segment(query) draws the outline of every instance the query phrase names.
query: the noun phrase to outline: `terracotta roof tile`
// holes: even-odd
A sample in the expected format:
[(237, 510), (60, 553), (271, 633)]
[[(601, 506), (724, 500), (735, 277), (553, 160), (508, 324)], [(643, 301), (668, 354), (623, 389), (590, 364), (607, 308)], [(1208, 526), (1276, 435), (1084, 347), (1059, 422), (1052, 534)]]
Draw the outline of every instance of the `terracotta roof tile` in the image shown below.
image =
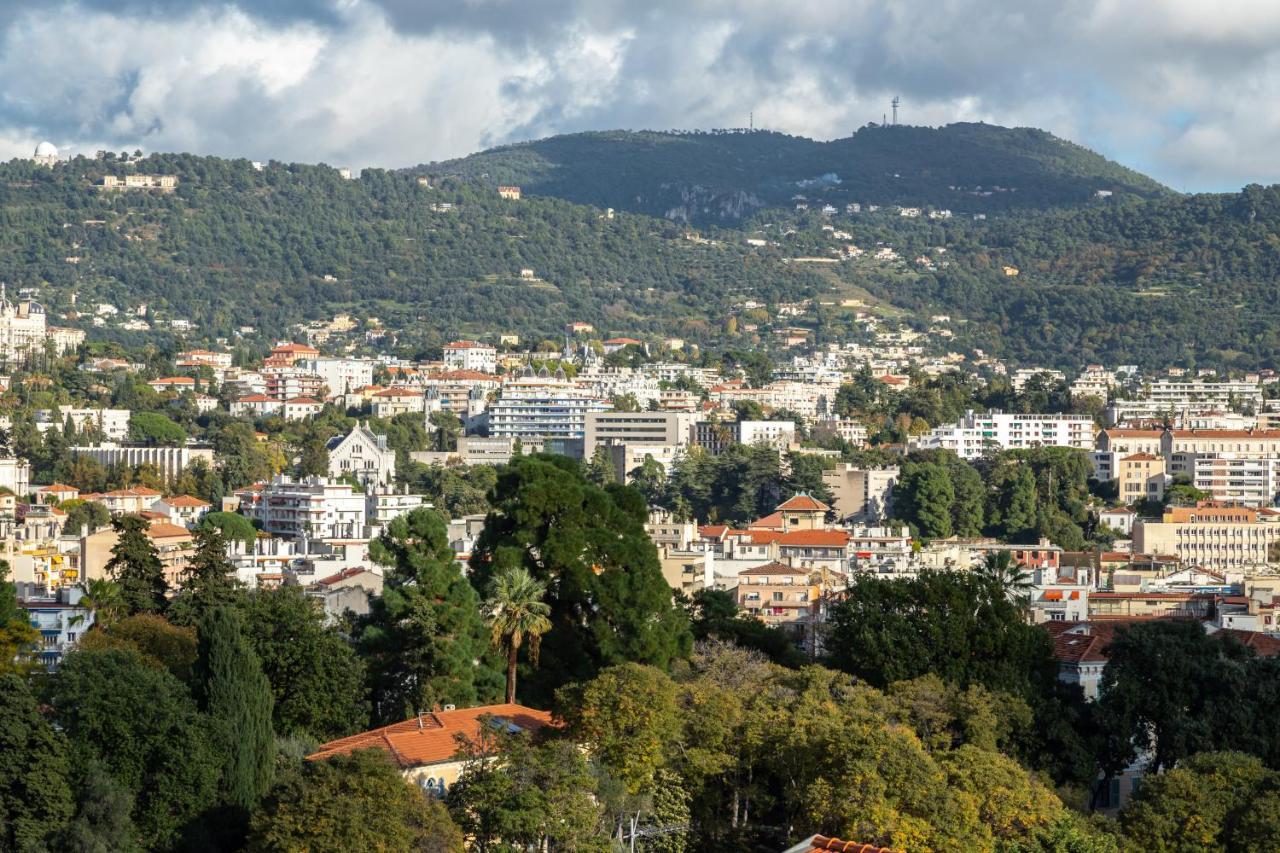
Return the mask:
[(491, 716), (526, 731), (537, 731), (552, 724), (551, 713), (513, 704), (501, 704), (449, 711), (434, 711), (397, 723), (323, 744), (307, 760), (318, 760), (363, 749), (383, 749), (402, 769), (451, 761), (458, 752), (457, 734), (473, 739), (479, 734), (483, 716)]
[(849, 540), (849, 534), (843, 530), (801, 530), (784, 533), (779, 536), (777, 542), (782, 546), (808, 546), (831, 547), (843, 547), (847, 545)]
[(837, 851), (841, 853), (899, 853), (901, 852), (891, 848), (851, 841), (845, 841), (838, 838), (833, 838), (817, 835), (809, 840), (811, 853), (818, 851)]
[(777, 507), (777, 511), (819, 511), (824, 512), (830, 509), (826, 504), (821, 502), (806, 494), (797, 494)]

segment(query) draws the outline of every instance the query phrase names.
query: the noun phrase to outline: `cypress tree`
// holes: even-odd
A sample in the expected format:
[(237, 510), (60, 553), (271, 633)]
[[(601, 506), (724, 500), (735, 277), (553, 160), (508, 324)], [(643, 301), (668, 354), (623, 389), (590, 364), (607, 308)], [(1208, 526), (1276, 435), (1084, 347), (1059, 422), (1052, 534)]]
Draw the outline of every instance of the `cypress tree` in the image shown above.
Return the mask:
[(196, 625), (212, 610), (218, 607), (233, 606), (239, 603), (240, 584), (235, 575), (235, 568), (226, 555), (226, 539), (217, 527), (210, 525), (195, 532), (197, 549), (183, 577), (181, 592), (171, 605), (169, 619), (179, 625)]
[(112, 525), (119, 537), (112, 549), (112, 557), (105, 567), (108, 574), (120, 584), (122, 598), (127, 616), (145, 612), (163, 612), (167, 605), (166, 595), (168, 588), (162, 564), (155, 547), (147, 533), (149, 523), (139, 516), (123, 516), (112, 521)]
[(239, 610), (219, 606), (209, 611), (200, 624), (196, 670), (198, 699), (202, 710), (212, 718), (214, 738), (223, 759), (221, 790), (223, 803), (249, 811), (273, 782), (274, 754), (274, 735), (272, 727), (273, 700), (270, 685), (262, 670), (259, 659), (244, 633), (243, 620)]

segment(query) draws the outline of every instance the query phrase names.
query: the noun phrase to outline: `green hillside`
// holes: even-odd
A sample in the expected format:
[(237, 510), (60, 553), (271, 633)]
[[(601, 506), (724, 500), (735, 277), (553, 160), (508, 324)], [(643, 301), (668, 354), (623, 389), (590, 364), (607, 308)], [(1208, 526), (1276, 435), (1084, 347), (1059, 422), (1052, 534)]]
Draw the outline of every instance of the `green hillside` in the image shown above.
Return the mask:
[[(604, 334), (671, 334), (713, 349), (769, 347), (775, 303), (813, 297), (826, 306), (786, 323), (811, 327), (819, 344), (860, 334), (843, 299), (863, 299), (927, 327), (927, 317), (941, 312), (955, 317), (953, 346), (999, 355), (1016, 364), (1078, 366), (1088, 362), (1223, 365), (1252, 369), (1274, 365), (1280, 352), (1280, 188), (1249, 187), (1239, 194), (1184, 196), (1149, 189), (1045, 209), (1010, 207), (986, 220), (905, 218), (890, 209), (823, 215), (819, 206), (762, 208), (736, 225), (693, 233), (666, 219), (622, 212), (610, 219), (601, 208), (536, 194), (516, 202), (500, 199), (487, 179), (435, 175), (423, 186), (418, 173), (368, 170), (357, 180), (345, 180), (329, 167), (273, 163), (258, 171), (248, 162), (187, 155), (156, 155), (139, 162), (78, 158), (48, 170), (20, 160), (0, 165), (0, 277), (12, 290), (32, 287), (56, 317), (107, 301), (124, 309), (147, 305), (159, 335), (167, 318), (191, 321), (195, 338), (229, 336), (240, 326), (254, 326), (267, 336), (287, 335), (292, 325), (347, 311), (402, 331), (398, 341), (414, 353), (457, 336), (514, 332), (528, 341), (559, 341), (565, 322), (586, 320)], [(101, 192), (101, 176), (132, 171), (178, 175), (176, 193)], [(654, 144), (695, 152), (694, 160), (673, 159), (693, 176), (709, 149), (695, 137), (653, 134)], [(995, 130), (1006, 151), (1045, 145), (1046, 134)], [(1087, 172), (1090, 156), (1067, 146), (1053, 180), (1065, 182), (1069, 167)], [(863, 134), (841, 144), (780, 138), (797, 153), (856, 144)], [(728, 134), (710, 139), (728, 150), (772, 135)], [(866, 130), (869, 139), (916, 139), (916, 128)], [(724, 179), (729, 159), (712, 157), (716, 169), (703, 183)], [(859, 259), (833, 262), (851, 244), (866, 250)], [(991, 129), (969, 126), (945, 131), (985, 138)], [(1023, 163), (1015, 157), (991, 154), (960, 159)], [(873, 260), (877, 247), (894, 248), (896, 261)], [(1028, 178), (1010, 198), (1030, 199)], [(640, 156), (627, 175), (641, 175), (648, 160)], [(123, 334), (109, 327), (90, 331), (98, 338)], [(766, 307), (744, 313), (748, 300)]]
[(843, 206), (850, 202), (942, 207), (960, 212), (982, 212), (1088, 204), (1099, 189), (1151, 198), (1170, 192), (1160, 184), (1086, 149), (1040, 130), (967, 123), (935, 128), (900, 126), (863, 128), (848, 138), (822, 142), (765, 131), (695, 133), (614, 131), (573, 134), (497, 148), (457, 160), (425, 165), (418, 170), (469, 178), (489, 185), (516, 184), (529, 193), (687, 221), (732, 223), (766, 206), (792, 205), (793, 197), (801, 194), (809, 203)]
[[(447, 179), (425, 188), (411, 175), (368, 170), (357, 180), (344, 180), (329, 167), (272, 163), (259, 172), (248, 162), (186, 155), (158, 155), (134, 164), (79, 158), (49, 170), (20, 160), (0, 165), (0, 276), (12, 289), (32, 286), (57, 314), (68, 310), (73, 292), (81, 307), (106, 302), (125, 308), (147, 303), (153, 315), (188, 319), (209, 336), (227, 335), (243, 324), (282, 335), (292, 323), (330, 317), (339, 309), (380, 319), (426, 347), (458, 335), (510, 331), (535, 340), (558, 340), (567, 321), (589, 321), (602, 331), (667, 332), (701, 342), (722, 325), (730, 305), (748, 298), (767, 302), (810, 294), (819, 280), (808, 270), (753, 258), (740, 245), (694, 242), (670, 222), (629, 215), (605, 218), (599, 210), (549, 198), (509, 202), (479, 185)], [(95, 188), (104, 174), (128, 171), (178, 175), (177, 193), (103, 192)]]

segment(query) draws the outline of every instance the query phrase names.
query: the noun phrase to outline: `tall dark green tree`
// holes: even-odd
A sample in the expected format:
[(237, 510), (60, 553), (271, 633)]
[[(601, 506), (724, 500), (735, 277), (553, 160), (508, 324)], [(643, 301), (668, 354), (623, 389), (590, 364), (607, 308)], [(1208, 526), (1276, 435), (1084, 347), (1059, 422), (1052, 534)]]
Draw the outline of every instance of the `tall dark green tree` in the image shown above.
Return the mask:
[(0, 848), (9, 851), (44, 851), (71, 815), (73, 807), (70, 767), (65, 739), (39, 712), (36, 699), (23, 678), (13, 674), (0, 675), (0, 842)]
[(220, 789), (222, 802), (249, 812), (271, 785), (274, 773), (274, 735), (272, 727), (272, 700), (271, 686), (262, 671), (258, 657), (245, 635), (242, 614), (230, 607), (217, 607), (206, 613), (199, 626), (198, 656), (195, 669), (197, 688), (196, 693), (202, 709), (211, 719), (213, 736), (222, 760)]
[(148, 612), (160, 613), (166, 609), (168, 585), (164, 576), (164, 569), (154, 544), (148, 534), (149, 523), (140, 516), (126, 515), (113, 520), (112, 525), (119, 538), (111, 550), (112, 556), (106, 565), (105, 570), (120, 586), (122, 600), (126, 615)]
[(183, 577), (181, 590), (171, 603), (168, 614), (171, 621), (180, 625), (198, 625), (212, 609), (239, 605), (242, 601), (242, 588), (235, 575), (235, 568), (226, 555), (226, 540), (216, 526), (198, 528), (195, 534), (196, 550)]
[(132, 818), (139, 835), (159, 850), (177, 845), (186, 827), (216, 802), (220, 760), (215, 754), (208, 732), (208, 720), (199, 714), (188, 687), (134, 650), (114, 649), (98, 652), (71, 652), (50, 683), (49, 700), (54, 720), (69, 740), (73, 766), (84, 767), (98, 761), (134, 800)]
[(587, 680), (603, 667), (630, 661), (666, 668), (689, 651), (691, 636), (686, 613), (674, 603), (672, 591), (663, 577), (655, 548), (643, 529), (648, 507), (636, 490), (615, 484), (603, 489), (587, 482), (575, 461), (561, 457), (531, 456), (516, 460), (501, 472), (491, 497), (494, 507), (472, 553), (471, 578), (478, 588), (487, 589), (494, 575), (520, 565), (547, 585), (552, 625), (542, 644), (539, 669), (525, 677), (526, 696), (547, 699), (555, 688), (570, 681)]
[(371, 602), (371, 611), (364, 621), (359, 644), (367, 665), (375, 719), (386, 722), (396, 721), (438, 703), (468, 705), (498, 697), (503, 681), (501, 670), (488, 654), (489, 631), (481, 612), (481, 598), (462, 573), (449, 546), (446, 527), (436, 511), (423, 508), (393, 520), (371, 548), (372, 557), (386, 568), (383, 595)]
[(369, 723), (369, 705), (366, 697), (365, 668), (348, 641), (334, 628), (324, 626), (324, 613), (296, 586), (284, 586), (274, 589), (256, 589), (245, 598), (246, 632), (272, 688), (274, 727), (277, 733), (286, 736), (308, 735), (322, 742), (348, 735), (366, 728)]

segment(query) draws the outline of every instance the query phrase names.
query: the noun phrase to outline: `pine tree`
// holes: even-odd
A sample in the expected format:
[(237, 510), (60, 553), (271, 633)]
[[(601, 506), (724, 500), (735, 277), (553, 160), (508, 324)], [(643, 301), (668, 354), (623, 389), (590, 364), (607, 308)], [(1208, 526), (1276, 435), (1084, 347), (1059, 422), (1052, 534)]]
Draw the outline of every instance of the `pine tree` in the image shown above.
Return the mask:
[(496, 698), (503, 680), (499, 669), (485, 658), (490, 634), (481, 613), (481, 599), (462, 573), (448, 544), (446, 526), (433, 509), (419, 509), (394, 520), (371, 550), (376, 561), (390, 568), (384, 576), (384, 594), (373, 602), (359, 641), (368, 659), (371, 694), (376, 719), (393, 722), (436, 703), (472, 704)]
[(245, 635), (241, 613), (233, 608), (221, 607), (209, 611), (200, 624), (196, 669), (197, 691), (201, 709), (213, 719), (214, 740), (224, 761), (220, 788), (223, 803), (248, 810), (254, 806), (272, 784), (274, 765), (274, 733), (272, 727), (273, 700), (269, 682), (263, 673), (258, 657)]
[(170, 607), (170, 620), (181, 625), (195, 625), (202, 621), (204, 616), (215, 608), (235, 605), (239, 602), (240, 584), (235, 575), (235, 568), (226, 555), (226, 539), (217, 527), (211, 525), (197, 530), (195, 534), (197, 549), (183, 577), (182, 590)]
[(155, 547), (148, 534), (148, 521), (138, 516), (123, 516), (112, 521), (112, 525), (119, 538), (112, 549), (112, 557), (105, 567), (107, 573), (120, 584), (125, 615), (147, 612), (163, 612), (167, 605), (166, 594), (168, 590), (163, 567)]

